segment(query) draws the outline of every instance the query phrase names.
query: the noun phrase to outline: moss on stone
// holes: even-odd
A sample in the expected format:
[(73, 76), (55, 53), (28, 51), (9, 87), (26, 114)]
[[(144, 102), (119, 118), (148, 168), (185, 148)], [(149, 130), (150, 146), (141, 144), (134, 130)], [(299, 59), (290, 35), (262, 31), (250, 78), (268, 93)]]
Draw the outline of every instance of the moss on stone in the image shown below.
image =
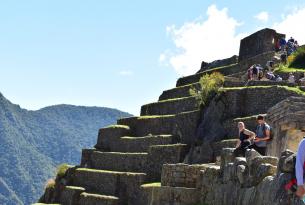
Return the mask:
[[(258, 115), (259, 114), (256, 115), (249, 116), (243, 117), (241, 117), (233, 119), (233, 121), (239, 121), (250, 120), (257, 117)], [(265, 114), (260, 114), (261, 115), (267, 115)]]
[(73, 186), (67, 186), (64, 188), (68, 189), (75, 190), (85, 191), (85, 188), (81, 187)]
[(103, 195), (95, 194), (87, 193), (85, 192), (81, 194), (81, 196), (86, 197), (91, 197), (100, 199), (111, 200), (118, 200), (118, 198), (114, 196)]
[(283, 73), (298, 72), (305, 72), (305, 68), (298, 68), (288, 67), (288, 65), (281, 65), (275, 69), (274, 72), (279, 73)]
[(173, 136), (171, 135), (150, 135), (146, 136), (140, 137), (135, 137), (127, 136), (121, 137), (121, 139), (132, 140), (137, 140), (151, 138), (168, 138)]
[(158, 147), (174, 147), (187, 146), (187, 144), (177, 143), (179, 144), (174, 144), (160, 145), (154, 145), (150, 146), (155, 148)]
[(146, 173), (142, 173), (128, 172), (121, 172), (117, 171), (103, 170), (92, 169), (86, 168), (79, 168), (75, 170), (77, 171), (86, 172), (99, 173), (114, 174), (121, 175), (123, 174), (131, 176), (142, 175)]
[(146, 188), (157, 187), (161, 187), (161, 182), (152, 182), (154, 183), (150, 183), (141, 185), (142, 188)]
[(59, 165), (57, 169), (57, 176), (59, 177), (63, 177), (68, 169), (74, 166), (69, 165), (65, 163), (60, 165)]
[(299, 87), (293, 87), (278, 85), (269, 85), (267, 86), (258, 86), (242, 87), (231, 87), (221, 88), (222, 93), (223, 92), (237, 90), (249, 89), (266, 88), (270, 88), (274, 87), (281, 88), (294, 92), (298, 94), (305, 95), (305, 92), (299, 89)]
[(137, 118), (139, 120), (148, 119), (163, 118), (168, 118), (176, 116), (174, 115), (148, 115), (146, 116), (141, 116)]
[(113, 129), (119, 129), (117, 128), (128, 129), (129, 130), (130, 129), (129, 126), (125, 125), (109, 125), (111, 126), (107, 126), (106, 128)]
[(147, 153), (145, 152), (137, 152), (139, 153), (135, 152), (107, 152), (95, 151), (95, 153), (99, 153), (101, 154), (105, 153), (106, 154), (121, 155), (147, 155)]

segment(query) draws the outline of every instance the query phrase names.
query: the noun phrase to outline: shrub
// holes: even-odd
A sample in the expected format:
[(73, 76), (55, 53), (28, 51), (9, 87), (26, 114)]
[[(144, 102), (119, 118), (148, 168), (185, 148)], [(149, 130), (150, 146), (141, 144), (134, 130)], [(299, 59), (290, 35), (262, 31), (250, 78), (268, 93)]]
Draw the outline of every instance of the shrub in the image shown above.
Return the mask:
[(211, 74), (206, 74), (202, 77), (200, 78), (199, 83), (200, 85), (200, 89), (192, 88), (189, 91), (192, 96), (195, 96), (200, 106), (206, 106), (211, 98), (216, 95), (219, 91), (219, 89), (223, 86), (224, 82), (224, 77), (221, 73), (217, 72), (215, 72)]
[(70, 166), (67, 164), (62, 164), (58, 166), (57, 171), (57, 176), (59, 177), (63, 177), (65, 174), (67, 170)]
[(49, 179), (46, 184), (46, 186), (45, 184), (46, 189), (54, 189), (55, 187), (55, 180), (53, 179)]
[(291, 68), (303, 68), (304, 70), (305, 66), (305, 47), (301, 46), (303, 47), (300, 47), (288, 57), (288, 66)]

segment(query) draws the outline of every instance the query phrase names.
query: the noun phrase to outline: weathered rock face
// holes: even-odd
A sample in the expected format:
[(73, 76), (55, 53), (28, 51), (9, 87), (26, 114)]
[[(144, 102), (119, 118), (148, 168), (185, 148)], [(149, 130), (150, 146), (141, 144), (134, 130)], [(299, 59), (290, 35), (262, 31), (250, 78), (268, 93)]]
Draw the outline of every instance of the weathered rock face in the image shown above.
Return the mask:
[(268, 149), (268, 155), (278, 156), (279, 158), (280, 153), (286, 149), (289, 149), (293, 151), (297, 151), (298, 144), (304, 136), (305, 134), (302, 130), (305, 130), (305, 109), (304, 111), (305, 103), (305, 97), (290, 97), (285, 100), (277, 104), (273, 107), (269, 109), (267, 116), (267, 120), (272, 125), (274, 134), (274, 138), (270, 144), (269, 142)]
[[(303, 204), (300, 200), (290, 195), (284, 190), (284, 186), (291, 177), (290, 173), (282, 173), (280, 169), (277, 171), (277, 159), (273, 157), (262, 157), (257, 153), (247, 153), (248, 155), (257, 156), (252, 159), (248, 157), (248, 161), (244, 158), (235, 158), (230, 157), (230, 152), (224, 150), (224, 157), (222, 166), (218, 167), (212, 166), (201, 171), (201, 183), (199, 186), (201, 189), (201, 202), (208, 204), (219, 205), (270, 205), (279, 204), (283, 205), (292, 204)], [(288, 152), (283, 153), (282, 160), (286, 164), (282, 166), (286, 167), (290, 160), (285, 160), (289, 157)]]
[(204, 141), (217, 141), (221, 140), (226, 137), (230, 137), (227, 133), (231, 130), (225, 130), (224, 122), (229, 119), (233, 119), (239, 117), (246, 117), (254, 115), (261, 113), (266, 113), (269, 108), (280, 102), (290, 96), (298, 96), (298, 94), (291, 91), (287, 89), (282, 87), (272, 86), (273, 87), (261, 88), (256, 88), (232, 89), (226, 90), (219, 97), (214, 99), (204, 113), (204, 117), (201, 123), (199, 128), (200, 132), (198, 137), (206, 140)]
[(240, 47), (239, 58), (239, 62), (240, 62), (251, 57), (256, 56), (256, 55), (275, 50), (275, 44), (280, 38), (285, 37), (285, 36), (286, 35), (277, 33), (275, 30), (269, 29), (263, 29), (241, 40)]
[(210, 63), (208, 63), (204, 61), (202, 62), (201, 67), (201, 68), (197, 73), (210, 69), (220, 67), (234, 64), (238, 63), (238, 56), (235, 55), (229, 58), (218, 60), (216, 60)]

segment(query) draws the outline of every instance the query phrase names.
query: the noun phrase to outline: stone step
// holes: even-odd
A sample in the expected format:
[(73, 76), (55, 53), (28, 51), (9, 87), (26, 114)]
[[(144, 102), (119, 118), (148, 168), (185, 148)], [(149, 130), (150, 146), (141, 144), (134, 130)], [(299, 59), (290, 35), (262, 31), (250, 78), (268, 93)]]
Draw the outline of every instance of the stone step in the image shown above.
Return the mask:
[(142, 204), (159, 205), (167, 204), (184, 205), (191, 205), (200, 204), (200, 190), (195, 188), (177, 187), (164, 186), (160, 186), (160, 184), (152, 183), (154, 184), (145, 184), (141, 186), (142, 200)]
[(134, 204), (137, 200), (137, 194), (140, 190), (140, 186), (146, 182), (145, 177), (146, 179), (146, 173), (121, 172), (117, 172), (105, 170), (101, 170), (81, 168), (76, 169), (72, 179), (72, 186), (77, 186), (85, 188), (86, 192), (104, 195), (110, 196), (114, 196), (119, 198), (119, 205), (128, 204)]
[(212, 144), (214, 159), (219, 162), (220, 162), (220, 159), (223, 148), (235, 148), (237, 143), (240, 140), (238, 139), (226, 139), (228, 140), (224, 140), (217, 142), (216, 142)]
[(171, 145), (160, 145), (150, 146), (148, 154), (149, 152), (147, 163), (147, 178), (151, 181), (159, 181), (161, 180), (161, 176), (162, 168), (164, 164), (174, 164), (183, 162), (187, 153), (189, 149), (189, 146), (185, 144), (173, 144)]
[(200, 171), (205, 169), (211, 165), (207, 164), (187, 164), (179, 163), (177, 164), (164, 164), (162, 169), (161, 184), (162, 186), (179, 187), (196, 188), (200, 177)]
[[(251, 81), (247, 82), (239, 80), (236, 78), (225, 76), (224, 88), (225, 87), (239, 87), (248, 86), (246, 87), (253, 86), (269, 86), (276, 85), (293, 87), (296, 85), (295, 84), (284, 81), (279, 82), (266, 80), (268, 81)], [(166, 90), (160, 95), (159, 100), (160, 101), (171, 99), (187, 97), (191, 97), (190, 96), (189, 90), (192, 88), (200, 89), (200, 85), (197, 81), (197, 83), (190, 84), (173, 88), (173, 89)]]
[(109, 170), (127, 172), (145, 172), (145, 171), (147, 160), (148, 153), (134, 153), (112, 152), (103, 152), (92, 150), (92, 152), (90, 155), (90, 159), (84, 160), (86, 159), (82, 159), (82, 163), (81, 166), (93, 169)]
[(60, 204), (67, 205), (71, 205), (78, 204), (80, 197), (80, 196), (84, 191), (85, 193), (85, 189), (82, 187), (69, 186), (65, 186), (61, 193), (60, 198)]
[(179, 98), (188, 97), (190, 96), (190, 92), (189, 92), (191, 88), (195, 88), (198, 89), (200, 88), (200, 84), (198, 83), (192, 83), (194, 84), (183, 85), (185, 86), (175, 87), (175, 88), (163, 91), (159, 98), (159, 101), (163, 101), (163, 100)]
[(131, 137), (129, 136), (121, 137), (117, 143), (113, 143), (113, 146), (109, 149), (113, 152), (147, 152), (150, 146), (157, 145), (161, 145), (172, 144), (177, 143), (177, 139), (172, 135), (147, 135), (149, 136), (139, 137)]
[(123, 125), (112, 125), (105, 128), (102, 128), (99, 130), (97, 143), (95, 146), (95, 148), (106, 151), (110, 151), (110, 147), (116, 146), (115, 145), (115, 144), (121, 137), (126, 136), (130, 136), (131, 132), (129, 126)]
[(119, 198), (112, 196), (103, 195), (87, 193), (85, 192), (80, 195), (80, 199), (78, 204), (81, 205), (119, 205)]
[(239, 64), (232, 64), (234, 65), (230, 65), (222, 67), (212, 69), (208, 70), (205, 71), (200, 73), (196, 73), (196, 74), (184, 77), (178, 79), (176, 86), (178, 87), (181, 86), (191, 84), (198, 82), (199, 82), (200, 78), (206, 74), (210, 74), (214, 72), (219, 72), (226, 76), (240, 71), (240, 67)]
[(199, 104), (195, 97), (186, 97), (182, 98), (178, 98), (161, 101), (144, 105), (141, 108), (141, 116), (154, 115), (165, 115), (178, 114), (178, 113), (191, 111), (199, 109)]
[(193, 143), (196, 139), (196, 129), (198, 124), (200, 120), (201, 114), (200, 109), (195, 111), (181, 113), (174, 115), (165, 115), (143, 116), (139, 117), (125, 118), (118, 120), (118, 124), (123, 125), (128, 125), (132, 131), (133, 129), (133, 136), (145, 136), (150, 134), (155, 135), (167, 134), (179, 137), (179, 142), (187, 144)]

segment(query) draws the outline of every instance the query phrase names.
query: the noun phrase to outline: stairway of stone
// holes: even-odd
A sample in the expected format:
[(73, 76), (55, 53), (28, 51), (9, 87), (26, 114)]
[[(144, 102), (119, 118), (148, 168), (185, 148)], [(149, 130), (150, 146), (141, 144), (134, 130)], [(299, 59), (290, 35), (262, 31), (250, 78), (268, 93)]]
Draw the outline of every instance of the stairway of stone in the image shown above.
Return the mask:
[[(199, 195), (195, 183), (200, 171), (211, 164), (205, 165), (188, 165), (182, 164), (196, 138), (196, 131), (202, 115), (199, 106), (194, 97), (190, 96), (189, 89), (193, 87), (199, 88), (199, 80), (203, 75), (217, 71), (225, 74), (225, 81), (224, 88), (229, 98), (235, 99), (233, 107), (240, 102), (237, 97), (242, 92), (251, 101), (255, 100), (260, 102), (261, 98), (256, 99), (257, 95), (263, 95), (275, 86), (294, 86), (289, 84), (263, 81), (255, 81), (248, 83), (246, 88), (244, 82), (238, 78), (228, 76), (240, 72), (241, 67), (236, 64), (208, 70), (178, 79), (177, 87), (163, 92), (159, 98), (158, 102), (142, 105), (140, 116), (119, 119), (116, 124), (99, 130), (97, 142), (94, 148), (83, 149), (80, 166), (75, 169), (72, 179), (65, 185), (60, 197), (60, 204), (65, 204), (85, 205), (90, 204), (109, 205), (143, 205), (150, 199), (143, 199), (145, 203), (141, 204), (139, 198), (143, 197), (143, 190), (149, 196), (155, 192), (160, 192), (165, 201), (177, 198), (186, 199), (180, 203), (185, 205), (197, 203)], [(227, 120), (227, 129), (232, 130), (232, 139), (222, 140), (213, 144), (214, 156), (214, 161), (219, 161), (222, 148), (235, 147), (236, 141), (235, 127), (237, 120), (248, 120), (253, 122), (256, 115), (270, 105), (262, 102), (262, 105), (254, 108), (246, 107), (244, 112), (238, 111), (231, 113), (234, 117)], [(181, 176), (180, 182), (174, 181), (177, 177), (171, 179), (171, 175)], [(284, 88), (274, 88), (284, 93), (289, 92)], [(261, 87), (255, 93), (253, 87)], [(161, 197), (162, 204), (166, 204)], [(220, 166), (212, 163), (215, 167)], [(148, 204), (159, 204), (156, 202)]]

